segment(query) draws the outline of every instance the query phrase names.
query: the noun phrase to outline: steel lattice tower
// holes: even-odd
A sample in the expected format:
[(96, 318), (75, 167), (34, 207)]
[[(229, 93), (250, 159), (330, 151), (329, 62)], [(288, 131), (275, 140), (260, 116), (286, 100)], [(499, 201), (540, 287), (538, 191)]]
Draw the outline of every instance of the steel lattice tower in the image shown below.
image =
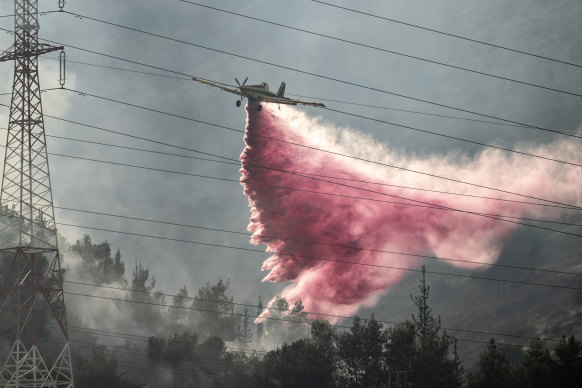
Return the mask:
[[(14, 322), (15, 341), (3, 367), (0, 377), (0, 387), (73, 387), (73, 378), (62, 284), (62, 273), (58, 248), (44, 126), (38, 68), (38, 56), (63, 48), (38, 43), (38, 0), (15, 0), (15, 15), (14, 44), (0, 55), (0, 61), (14, 61), (14, 76), (0, 200), (0, 314)], [(48, 368), (37, 346), (37, 332), (41, 324), (48, 319), (55, 319), (61, 329), (62, 337), (60, 352), (53, 366)]]

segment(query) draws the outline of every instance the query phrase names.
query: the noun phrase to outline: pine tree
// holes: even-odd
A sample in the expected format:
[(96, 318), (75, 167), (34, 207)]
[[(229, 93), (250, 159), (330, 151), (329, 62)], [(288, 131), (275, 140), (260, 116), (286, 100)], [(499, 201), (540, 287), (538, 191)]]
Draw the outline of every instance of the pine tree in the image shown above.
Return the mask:
[(230, 286), (230, 280), (224, 281), (220, 278), (217, 283), (213, 285), (207, 283), (199, 289), (197, 295), (193, 297), (192, 307), (195, 311), (194, 316), (201, 331), (201, 336), (218, 336), (227, 341), (231, 341), (236, 339), (236, 333), (238, 317), (233, 314), (234, 303), (232, 296), (228, 296), (227, 292)]
[(187, 322), (180, 322), (185, 320), (184, 317), (186, 316), (184, 308), (186, 307), (186, 303), (188, 299), (188, 292), (185, 284), (184, 287), (180, 289), (178, 293), (172, 299), (172, 304), (173, 308), (171, 310), (171, 317), (176, 325), (176, 329), (180, 323), (184, 324)]
[(455, 346), (456, 340), (445, 331), (441, 331), (441, 321), (440, 316), (435, 320), (429, 302), (430, 288), (426, 283), (426, 270), (423, 264), (422, 269), (422, 276), (419, 287), (420, 295), (411, 297), (418, 310), (418, 316), (412, 316), (416, 329), (416, 353), (414, 358), (412, 379), (416, 387), (459, 387), (462, 382), (463, 369), (456, 353), (453, 359), (449, 359), (449, 349), (451, 345)]
[(432, 309), (428, 303), (430, 292), (430, 286), (426, 286), (426, 272), (424, 264), (422, 267), (422, 278), (419, 287), (420, 295), (416, 296), (409, 295), (418, 309), (418, 318), (413, 313), (412, 318), (416, 326), (417, 335), (422, 339), (426, 338), (430, 330), (438, 331), (440, 328), (440, 318), (437, 326), (435, 320), (432, 314)]
[(486, 351), (480, 357), (477, 367), (477, 372), (469, 374), (469, 382), (468, 386), (471, 388), (484, 388), (491, 387), (508, 388), (512, 386), (511, 377), (511, 366), (509, 361), (506, 356), (499, 352), (494, 339), (492, 338), (489, 343)]

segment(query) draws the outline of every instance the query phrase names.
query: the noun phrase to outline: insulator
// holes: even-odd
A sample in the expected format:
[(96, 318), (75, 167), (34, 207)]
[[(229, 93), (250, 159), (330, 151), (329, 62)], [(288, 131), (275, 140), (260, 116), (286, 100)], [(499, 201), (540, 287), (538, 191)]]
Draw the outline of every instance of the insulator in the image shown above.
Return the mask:
[(64, 87), (66, 80), (66, 57), (65, 52), (63, 49), (60, 53), (59, 58), (60, 62), (59, 81), (61, 88), (65, 88)]

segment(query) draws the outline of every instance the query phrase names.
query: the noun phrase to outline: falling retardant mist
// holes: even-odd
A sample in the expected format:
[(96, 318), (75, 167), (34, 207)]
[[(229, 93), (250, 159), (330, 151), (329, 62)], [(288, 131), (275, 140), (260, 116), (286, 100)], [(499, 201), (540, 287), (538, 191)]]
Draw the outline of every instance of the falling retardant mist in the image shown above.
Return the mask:
[[(582, 195), (581, 185), (582, 168), (488, 148), (475, 156), (452, 155), (419, 157), (408, 156), (353, 130), (339, 128), (292, 108), (282, 107), (277, 110), (266, 108), (259, 112), (252, 103), (247, 106), (246, 147), (241, 156), (241, 181), (251, 209), (249, 229), (252, 243), (265, 246), (270, 255), (261, 268), (268, 273), (263, 281), (291, 283), (281, 294), (291, 303), (301, 299), (306, 311), (345, 316), (354, 314), (361, 306), (372, 307), (385, 291), (402, 279), (409, 269), (417, 269), (421, 259), (417, 255), (429, 255), (461, 261), (447, 261), (452, 265), (474, 270), (485, 269), (480, 263), (494, 263), (498, 258), (505, 242), (520, 224), (500, 220), (500, 215), (511, 221), (519, 221), (521, 217), (555, 219), (571, 214), (572, 210), (558, 206), (540, 206), (548, 203), (534, 198), (580, 206)], [(544, 146), (520, 148), (520, 151), (580, 163), (581, 159), (574, 144), (565, 140)], [(440, 179), (435, 176), (453, 178), (457, 181)], [(270, 315), (266, 310), (257, 320)], [(409, 170), (424, 172), (431, 175), (414, 173)], [(526, 194), (530, 198), (508, 193)], [(469, 182), (479, 186), (465, 184), (458, 181)]]

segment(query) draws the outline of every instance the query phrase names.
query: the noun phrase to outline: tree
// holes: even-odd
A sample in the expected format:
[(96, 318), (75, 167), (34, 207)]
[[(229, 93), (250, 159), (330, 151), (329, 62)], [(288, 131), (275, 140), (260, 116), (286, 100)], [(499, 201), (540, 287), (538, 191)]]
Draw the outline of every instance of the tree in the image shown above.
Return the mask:
[(269, 336), (283, 342), (290, 342), (298, 338), (307, 337), (309, 333), (309, 325), (310, 321), (307, 317), (307, 312), (304, 311), (304, 307), (301, 300), (296, 301), (291, 308), (285, 297), (281, 297), (277, 296), (274, 302), (270, 304), (269, 311), (271, 318), (267, 323), (267, 332)]
[(397, 324), (388, 330), (388, 343), (385, 356), (387, 365), (389, 366), (390, 370), (394, 372), (403, 371), (409, 371), (415, 359), (416, 353), (416, 327), (413, 321), (408, 320)]
[[(411, 379), (416, 387), (457, 387), (461, 385), (464, 371), (456, 353), (456, 340), (441, 329), (441, 318), (435, 319), (429, 303), (430, 287), (426, 285), (426, 272), (424, 264), (422, 270), (422, 276), (419, 287), (420, 295), (411, 297), (418, 310), (418, 316), (412, 316), (416, 329), (416, 353), (414, 359)], [(449, 349), (452, 345), (455, 349), (453, 360), (449, 356)]]
[(121, 283), (124, 287), (127, 282), (124, 277), (125, 271), (125, 265), (122, 261), (119, 249), (113, 259), (111, 255), (111, 247), (107, 241), (98, 244), (93, 242), (89, 235), (84, 235), (81, 239), (76, 241), (71, 250), (78, 253), (81, 259), (81, 264), (79, 272), (85, 277), (89, 277), (92, 281), (100, 284), (116, 282)]
[(230, 285), (230, 280), (224, 281), (221, 278), (214, 286), (207, 283), (199, 289), (197, 295), (193, 298), (192, 307), (195, 310), (194, 315), (198, 324), (201, 334), (212, 336), (218, 336), (228, 341), (236, 339), (236, 331), (237, 319), (233, 314), (233, 297), (226, 295)]
[(526, 387), (549, 387), (554, 386), (552, 376), (552, 372), (555, 367), (555, 362), (552, 358), (541, 337), (531, 341), (530, 346), (524, 357), (520, 371), (521, 379)]
[(188, 299), (190, 299), (188, 296), (188, 292), (185, 284), (172, 299), (172, 304), (173, 308), (171, 309), (171, 313), (170, 315), (176, 328), (180, 327), (180, 323), (185, 325), (186, 323), (184, 318), (186, 317), (185, 310), (186, 304)]
[(426, 338), (436, 330), (437, 332), (440, 328), (440, 322), (438, 322), (438, 326), (432, 314), (432, 309), (428, 302), (430, 294), (430, 286), (426, 286), (426, 272), (424, 264), (422, 267), (422, 276), (419, 287), (420, 295), (416, 296), (409, 295), (418, 309), (418, 316), (412, 315), (412, 318), (415, 325), (417, 334), (420, 339)]
[(164, 365), (169, 365), (173, 367), (178, 367), (185, 363), (192, 362), (196, 346), (198, 341), (198, 337), (196, 333), (185, 332), (181, 334), (175, 334), (167, 338), (154, 336), (148, 339), (148, 360), (154, 363), (158, 363)]
[(122, 283), (125, 287), (126, 281), (124, 277), (125, 271), (125, 265), (121, 258), (121, 254), (119, 248), (116, 253), (113, 261), (111, 265), (105, 269), (106, 278), (108, 282), (117, 282), (115, 281)]
[(582, 381), (582, 342), (578, 340), (573, 336), (566, 339), (566, 336), (563, 336), (558, 344), (555, 348), (556, 362), (554, 366), (554, 379), (558, 386), (565, 387), (574, 387)]
[(129, 300), (136, 303), (130, 303), (136, 321), (144, 325), (151, 327), (158, 327), (162, 318), (162, 314), (158, 305), (163, 303), (164, 296), (160, 290), (154, 292), (156, 282), (155, 278), (150, 276), (148, 267), (144, 267), (141, 263), (136, 263), (132, 275), (132, 279), (130, 285)]
[(144, 385), (128, 378), (124, 374), (117, 371), (117, 362), (115, 357), (107, 358), (103, 347), (94, 347), (90, 359), (88, 359), (82, 356), (78, 356), (74, 374), (75, 386), (87, 388), (138, 388)]
[(385, 380), (384, 350), (387, 344), (388, 333), (382, 330), (382, 324), (377, 321), (372, 314), (369, 322), (362, 322), (359, 317), (355, 317), (349, 332), (344, 332), (338, 335), (337, 339), (338, 353), (338, 358), (337, 362), (339, 378), (341, 382), (350, 387), (370, 387), (379, 386), (381, 382)]
[(335, 360), (337, 351), (337, 346), (336, 342), (337, 338), (337, 334), (333, 326), (328, 321), (314, 320), (311, 325), (311, 341), (318, 350), (327, 358), (331, 360)]
[(573, 336), (567, 339), (564, 335), (554, 350), (554, 358), (540, 337), (531, 341), (529, 348), (525, 354), (522, 363), (516, 367), (512, 367), (507, 357), (499, 352), (496, 347), (493, 338), (490, 342), (485, 353), (481, 354), (477, 372), (469, 375), (469, 388), (492, 387), (561, 387), (577, 387), (582, 379), (582, 343), (576, 340)]
[(512, 380), (512, 369), (509, 361), (507, 357), (498, 351), (495, 341), (493, 337), (488, 344), (486, 352), (482, 353), (479, 360), (476, 373), (470, 373), (468, 379), (468, 387), (473, 388), (486, 388), (490, 387), (507, 388), (515, 386)]
[[(150, 280), (149, 273), (149, 268), (142, 265), (142, 263), (136, 263), (132, 276), (131, 286), (131, 290), (137, 293), (148, 293), (155, 288), (156, 281), (153, 276)], [(149, 284), (147, 283), (149, 279)]]
[(333, 375), (334, 369), (333, 364), (327, 359), (322, 357), (320, 352), (315, 345), (305, 339), (301, 339), (289, 344), (285, 344), (279, 349), (268, 352), (265, 356), (262, 363), (259, 364), (257, 375), (257, 387), (288, 387), (317, 388), (334, 387), (334, 382)]

